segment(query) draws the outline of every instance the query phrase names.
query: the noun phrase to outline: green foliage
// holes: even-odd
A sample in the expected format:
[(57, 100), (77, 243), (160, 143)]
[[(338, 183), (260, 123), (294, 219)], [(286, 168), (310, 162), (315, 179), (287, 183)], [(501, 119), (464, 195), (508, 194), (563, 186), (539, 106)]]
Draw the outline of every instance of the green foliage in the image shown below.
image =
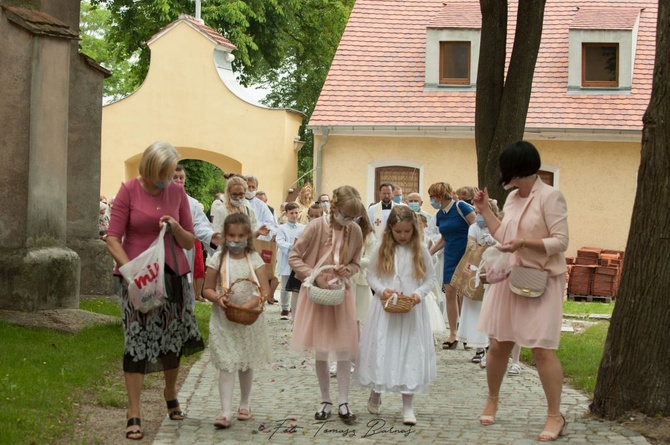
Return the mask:
[[(117, 324), (90, 327), (73, 335), (45, 329), (33, 329), (0, 322), (0, 335), (2, 339), (2, 359), (0, 363), (0, 392), (5, 408), (0, 420), (0, 444), (30, 444), (65, 443), (61, 439), (71, 434), (74, 428), (74, 404), (85, 399), (104, 406), (121, 407), (127, 403), (124, 382), (110, 372), (120, 369), (124, 338), (122, 328)], [(118, 299), (87, 299), (80, 302), (80, 309), (115, 316), (121, 315)], [(212, 305), (198, 304), (195, 312), (197, 322), (206, 343), (208, 338), (208, 325)], [(145, 387), (154, 379), (162, 379), (161, 375), (149, 375), (145, 380)], [(196, 354), (186, 359), (191, 362), (197, 360), (201, 354)]]
[(119, 46), (109, 40), (108, 35), (111, 24), (111, 13), (106, 9), (92, 4), (87, 0), (82, 0), (81, 5), (80, 34), (81, 39), (79, 45), (80, 51), (89, 56), (111, 71), (111, 76), (104, 81), (103, 88), (103, 94), (107, 101), (117, 100), (126, 96), (137, 88), (143, 79), (137, 77), (137, 73), (133, 72), (133, 60), (137, 59), (138, 53), (129, 57), (118, 55)]
[(188, 194), (203, 204), (206, 213), (208, 211), (216, 193), (225, 191), (226, 182), (223, 176), (223, 172), (216, 166), (207, 162), (198, 160), (183, 160), (179, 162), (184, 168), (186, 172), (186, 178), (185, 189)]

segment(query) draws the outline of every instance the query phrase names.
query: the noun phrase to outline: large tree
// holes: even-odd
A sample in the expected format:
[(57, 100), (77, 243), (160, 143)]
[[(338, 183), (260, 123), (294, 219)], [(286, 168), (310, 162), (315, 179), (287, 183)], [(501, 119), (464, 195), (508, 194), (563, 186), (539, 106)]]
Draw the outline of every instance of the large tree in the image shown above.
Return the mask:
[(503, 203), (505, 194), (499, 182), (498, 158), (501, 151), (509, 144), (523, 138), (526, 119), (530, 98), (533, 76), (541, 39), (545, 0), (519, 0), (514, 41), (506, 78), (505, 67), (507, 51), (508, 6), (507, 0), (480, 0), (482, 18), (480, 52), (478, 68), (475, 119), (475, 132), (479, 186), (488, 186), (490, 195)]
[(650, 103), (643, 118), (642, 146), (636, 197), (626, 250), (620, 288), (613, 314), (597, 379), (592, 410), (595, 414), (613, 419), (633, 410), (652, 416), (670, 415), (670, 355), (667, 350), (670, 343), (670, 176), (670, 61), (670, 2), (659, 1), (655, 66)]

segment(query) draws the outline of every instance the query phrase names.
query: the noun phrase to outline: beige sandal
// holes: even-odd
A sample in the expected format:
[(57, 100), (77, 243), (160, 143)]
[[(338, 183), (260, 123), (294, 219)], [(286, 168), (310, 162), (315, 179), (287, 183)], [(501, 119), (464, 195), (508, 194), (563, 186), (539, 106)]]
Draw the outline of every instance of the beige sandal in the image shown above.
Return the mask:
[(219, 429), (223, 429), (227, 428), (231, 425), (231, 421), (225, 417), (223, 416), (219, 416), (217, 417), (216, 417), (214, 422), (214, 426)]
[(567, 422), (564, 416), (560, 413), (558, 414), (548, 414), (547, 417), (556, 418), (560, 417), (563, 421), (563, 425), (558, 433), (546, 430), (543, 430), (538, 437), (538, 440), (542, 442), (552, 441), (556, 440), (560, 436), (565, 435), (565, 431)]
[(251, 409), (239, 408), (237, 414), (237, 419), (241, 421), (245, 421), (250, 419), (252, 418), (252, 414), (250, 410)]
[[(495, 423), (495, 416), (496, 418), (495, 411), (493, 415), (488, 415), (482, 414), (479, 419), (481, 424), (485, 426), (491, 425)], [(490, 401), (495, 403), (496, 411), (497, 413), (498, 396), (491, 396), (489, 395), (486, 402)]]

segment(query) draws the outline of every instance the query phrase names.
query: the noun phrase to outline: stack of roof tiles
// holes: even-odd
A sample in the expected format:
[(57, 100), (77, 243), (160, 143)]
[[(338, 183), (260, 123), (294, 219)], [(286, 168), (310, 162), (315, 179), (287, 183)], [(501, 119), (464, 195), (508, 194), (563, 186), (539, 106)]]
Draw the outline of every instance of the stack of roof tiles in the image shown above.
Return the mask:
[(618, 290), (623, 262), (624, 252), (621, 251), (590, 247), (582, 247), (575, 258), (566, 258), (568, 265), (568, 291), (570, 295), (616, 297)]

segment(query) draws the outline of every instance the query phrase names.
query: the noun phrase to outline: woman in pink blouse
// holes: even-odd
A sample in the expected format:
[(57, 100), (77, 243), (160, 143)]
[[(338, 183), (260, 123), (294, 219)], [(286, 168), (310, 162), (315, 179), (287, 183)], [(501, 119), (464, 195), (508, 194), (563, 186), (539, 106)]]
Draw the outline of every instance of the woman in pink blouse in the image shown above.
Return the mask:
[[(107, 248), (116, 262), (115, 275), (120, 276), (119, 268), (145, 251), (158, 236), (163, 223), (169, 223), (175, 240), (176, 265), (173, 260), (168, 236), (165, 237), (165, 272), (182, 275), (183, 295), (189, 295), (188, 283), (185, 275), (191, 270), (182, 249), (192, 249), (194, 244), (193, 223), (184, 188), (171, 182), (179, 156), (174, 147), (167, 142), (157, 142), (146, 148), (139, 165), (140, 177), (122, 184), (116, 198), (107, 236)], [(126, 438), (140, 441), (143, 435), (140, 418), (140, 396), (145, 373), (163, 371), (165, 379), (165, 394), (170, 420), (181, 420), (185, 417), (176, 398), (176, 384), (181, 356), (191, 354), (205, 348), (188, 301), (168, 301), (163, 305), (146, 313), (135, 310), (128, 297), (128, 283), (122, 279), (121, 294), (122, 319), (125, 337), (123, 364), (128, 401)]]

